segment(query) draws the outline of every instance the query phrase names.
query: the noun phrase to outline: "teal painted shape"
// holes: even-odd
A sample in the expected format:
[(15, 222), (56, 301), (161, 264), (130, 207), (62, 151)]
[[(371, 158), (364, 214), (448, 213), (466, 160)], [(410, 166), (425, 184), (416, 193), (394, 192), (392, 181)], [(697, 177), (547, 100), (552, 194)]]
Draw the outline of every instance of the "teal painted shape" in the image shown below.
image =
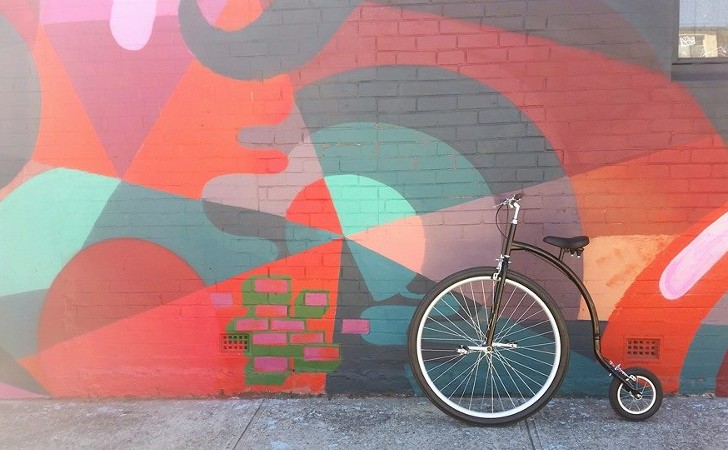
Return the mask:
[(286, 227), (286, 242), (289, 254), (302, 253), (310, 249), (330, 242), (336, 239), (340, 239), (341, 235), (324, 230), (302, 226), (291, 222), (287, 222)]
[(0, 347), (16, 359), (35, 354), (38, 349), (37, 339), (40, 317), (46, 296), (47, 290), (20, 293), (8, 296), (0, 297)]
[(47, 289), (64, 266), (83, 246), (110, 197), (119, 184), (120, 180), (68, 169), (56, 169), (41, 174), (27, 181), (12, 192), (0, 204), (0, 228), (4, 235), (0, 242), (0, 274), (0, 297), (24, 292)]
[[(170, 250), (186, 261), (208, 285), (218, 282), (276, 260), (278, 256), (278, 249), (274, 243), (256, 236), (242, 236), (225, 233), (210, 222), (205, 213), (202, 202), (124, 183), (111, 196), (86, 244), (91, 245), (105, 240), (119, 238), (133, 238), (153, 242)], [(308, 242), (314, 246), (318, 242)]]
[(680, 375), (680, 392), (684, 394), (695, 394), (715, 391), (718, 373), (728, 350), (728, 325), (710, 324), (703, 324), (696, 333), (687, 356), (683, 363), (683, 368)]
[(372, 344), (385, 346), (388, 345), (406, 345), (407, 341), (407, 333), (410, 322), (416, 308), (415, 306), (392, 305), (379, 305), (367, 309), (363, 311), (361, 317), (369, 320), (370, 330), (368, 334), (362, 336), (363, 339)]
[(417, 214), (423, 214), (489, 196), (491, 192), (481, 174), (456, 150), (434, 137), (420, 131), (384, 123), (359, 122), (335, 125), (318, 131), (311, 135), (325, 176), (356, 175), (374, 180), (395, 190), (412, 205)]
[(557, 393), (561, 394), (579, 396), (592, 396), (596, 393), (603, 393), (606, 397), (611, 379), (605, 369), (592, 357), (588, 357), (575, 351), (571, 351), (569, 365), (566, 376)]
[(326, 177), (325, 181), (337, 212), (342, 230), (345, 235), (353, 234), (407, 217), (416, 215), (414, 208), (396, 190), (370, 178), (354, 175), (339, 175)]
[(377, 303), (398, 295), (419, 301), (421, 295), (410, 292), (408, 286), (416, 276), (414, 272), (352, 241), (347, 241), (348, 246), (371, 296)]

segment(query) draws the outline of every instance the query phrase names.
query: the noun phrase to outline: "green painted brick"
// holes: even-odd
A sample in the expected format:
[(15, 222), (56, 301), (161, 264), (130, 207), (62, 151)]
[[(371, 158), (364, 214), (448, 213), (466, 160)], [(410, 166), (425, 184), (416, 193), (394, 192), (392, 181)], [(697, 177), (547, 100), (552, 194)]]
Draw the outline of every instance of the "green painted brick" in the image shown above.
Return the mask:
[(273, 356), (301, 358), (303, 357), (303, 345), (278, 345), (272, 346), (254, 345), (250, 345), (248, 354), (254, 357), (261, 356)]
[(252, 367), (252, 362), (245, 368), (246, 385), (274, 385), (279, 386), (284, 384), (286, 380), (291, 374), (291, 372), (269, 372), (263, 373), (254, 371)]
[(302, 358), (294, 358), (294, 367), (296, 372), (314, 373), (323, 372), (330, 372), (336, 369), (342, 362), (338, 360), (332, 361), (307, 361)]

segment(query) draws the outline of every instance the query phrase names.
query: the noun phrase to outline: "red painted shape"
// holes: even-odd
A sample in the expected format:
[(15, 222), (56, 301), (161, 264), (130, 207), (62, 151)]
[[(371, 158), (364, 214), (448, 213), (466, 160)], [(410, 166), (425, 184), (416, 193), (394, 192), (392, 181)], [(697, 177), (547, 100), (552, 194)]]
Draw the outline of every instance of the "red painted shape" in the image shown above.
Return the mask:
[(728, 256), (724, 256), (686, 295), (676, 300), (666, 300), (660, 291), (659, 280), (666, 267), (696, 236), (728, 210), (727, 206), (706, 217), (678, 238), (653, 260), (626, 292), (610, 317), (603, 339), (603, 352), (607, 357), (618, 360), (623, 358), (626, 339), (636, 337), (657, 338), (661, 340), (660, 359), (654, 362), (644, 361), (639, 363), (656, 372), (660, 379), (666, 392), (676, 392), (679, 387), (679, 376), (695, 335), (706, 317), (728, 289), (728, 281), (725, 276), (728, 271)]
[(716, 378), (716, 395), (723, 397), (728, 397), (728, 352), (726, 352), (722, 363)]
[(289, 221), (311, 227), (329, 231), (336, 234), (342, 234), (342, 230), (334, 204), (327, 186), (324, 180), (320, 180), (303, 189), (293, 200), (287, 212), (286, 217)]
[(313, 347), (304, 347), (304, 359), (308, 361), (329, 361), (336, 360), (340, 359), (340, 355), (339, 348), (334, 346), (329, 347), (323, 346), (317, 346)]
[(131, 239), (117, 239), (96, 244), (78, 253), (61, 271), (49, 289), (46, 302), (40, 318), (38, 342), (41, 349), (46, 349), (73, 338), (86, 334), (115, 322), (140, 314), (185, 296), (202, 288), (204, 284), (191, 267), (174, 253), (153, 243)]
[(105, 397), (124, 396), (147, 397), (182, 397), (215, 395), (239, 392), (243, 389), (241, 374), (244, 370), (245, 358), (220, 358), (220, 327), (215, 308), (206, 292), (200, 291), (175, 301), (121, 320), (44, 349), (37, 357), (43, 367), (45, 388), (55, 397)]
[(186, 263), (170, 251), (151, 243), (130, 239), (120, 239), (97, 244), (82, 251), (64, 268), (52, 285), (41, 317), (39, 331), (39, 354), (23, 359), (23, 364), (44, 386), (53, 397), (79, 396), (112, 396), (169, 397), (218, 394), (222, 391), (236, 392), (243, 388), (240, 375), (244, 370), (245, 358), (220, 358), (220, 340), (224, 330), (218, 316), (224, 308), (215, 305), (209, 292), (203, 289), (203, 283)]
[(289, 307), (285, 305), (258, 305), (254, 307), (254, 315), (257, 317), (276, 318), (287, 317)]

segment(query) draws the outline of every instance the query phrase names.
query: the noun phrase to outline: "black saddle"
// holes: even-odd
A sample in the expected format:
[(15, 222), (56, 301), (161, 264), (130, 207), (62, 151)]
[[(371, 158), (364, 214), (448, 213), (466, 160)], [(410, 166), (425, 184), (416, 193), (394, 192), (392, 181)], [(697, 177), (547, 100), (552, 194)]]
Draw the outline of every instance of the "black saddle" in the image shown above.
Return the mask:
[(588, 236), (565, 237), (547, 236), (543, 238), (544, 242), (555, 246), (567, 251), (574, 252), (579, 251), (583, 251), (583, 248), (587, 246), (590, 241)]

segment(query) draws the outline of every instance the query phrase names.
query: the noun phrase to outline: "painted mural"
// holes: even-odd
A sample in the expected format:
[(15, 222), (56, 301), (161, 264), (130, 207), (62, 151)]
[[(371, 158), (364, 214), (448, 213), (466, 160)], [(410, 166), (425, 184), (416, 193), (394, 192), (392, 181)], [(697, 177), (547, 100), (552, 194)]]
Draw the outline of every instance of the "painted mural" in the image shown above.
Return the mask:
[[(501, 245), (492, 206), (509, 192), (524, 192), (525, 221), (520, 238), (537, 243), (546, 234), (588, 234), (593, 242), (573, 265), (594, 293), (605, 330), (604, 354), (627, 365), (653, 369), (668, 392), (728, 392), (728, 153), (715, 97), (710, 103), (687, 84), (670, 80), (671, 43), (644, 19), (671, 24), (670, 13), (614, 0), (569, 1), (409, 0), (0, 0), (0, 398), (115, 396), (172, 397), (266, 393), (413, 392), (405, 349), (406, 329), (417, 304), (429, 287), (456, 269), (493, 264)], [(592, 359), (589, 319), (575, 291), (547, 269), (526, 260), (513, 262), (545, 285), (562, 307), (572, 335), (571, 368), (561, 392), (584, 394), (604, 393), (610, 381)]]

